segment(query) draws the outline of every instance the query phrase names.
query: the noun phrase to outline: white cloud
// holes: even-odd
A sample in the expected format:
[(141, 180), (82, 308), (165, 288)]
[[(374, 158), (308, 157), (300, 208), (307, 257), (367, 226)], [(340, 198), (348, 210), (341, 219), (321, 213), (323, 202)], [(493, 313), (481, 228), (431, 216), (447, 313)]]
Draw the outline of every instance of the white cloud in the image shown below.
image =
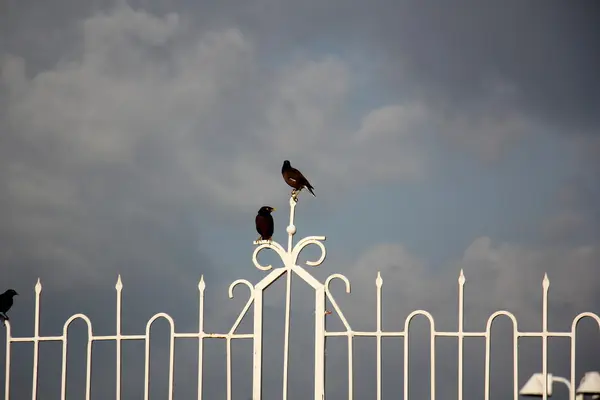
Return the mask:
[[(439, 320), (443, 329), (455, 330), (457, 295), (456, 289), (459, 272), (463, 268), (467, 281), (465, 288), (465, 311), (469, 317), (471, 326), (484, 327), (488, 316), (494, 311), (505, 309), (515, 313), (526, 329), (539, 329), (530, 323), (541, 318), (542, 279), (546, 272), (550, 278), (550, 313), (554, 307), (559, 307), (561, 312), (552, 316), (564, 324), (577, 313), (584, 311), (593, 311), (596, 289), (595, 278), (597, 266), (600, 261), (600, 246), (552, 246), (537, 248), (529, 248), (509, 243), (495, 243), (488, 237), (478, 237), (467, 247), (462, 258), (441, 268), (434, 268), (413, 255), (402, 244), (383, 244), (372, 247), (348, 267), (336, 269), (348, 276), (352, 284), (352, 295), (341, 294), (336, 288), (336, 299), (350, 320), (360, 324), (365, 323), (365, 316), (375, 313), (375, 279), (379, 270), (383, 279), (384, 319), (385, 323), (401, 330), (406, 315), (415, 309), (427, 309)], [(359, 326), (370, 330), (372, 326)], [(569, 329), (570, 325), (559, 328)]]
[[(44, 173), (77, 176), (109, 165), (138, 172), (137, 178), (157, 188), (152, 195), (197, 200), (199, 195), (215, 204), (241, 207), (273, 195), (281, 185), (277, 175), (284, 157), (308, 171), (313, 179), (320, 182), (336, 180), (347, 186), (349, 173), (365, 178), (392, 180), (417, 177), (424, 167), (416, 136), (408, 131), (427, 117), (425, 113), (414, 113), (410, 107), (390, 106), (366, 114), (361, 127), (353, 128), (347, 119), (351, 111), (348, 101), (352, 88), (351, 67), (340, 59), (329, 57), (319, 60), (296, 60), (271, 74), (262, 71), (252, 40), (235, 28), (196, 35), (175, 13), (161, 18), (120, 5), (107, 14), (96, 15), (81, 23), (82, 47), (79, 55), (61, 61), (53, 69), (41, 72), (30, 78), (26, 77), (24, 60), (10, 56), (2, 65), (2, 81), (8, 88), (8, 116), (11, 127), (30, 147), (47, 149), (59, 171), (44, 168)], [(256, 176), (266, 176), (264, 184), (256, 184)]]
[[(14, 240), (28, 242), (29, 255), (55, 272), (62, 268), (73, 279), (98, 271), (107, 272), (104, 259), (97, 259), (98, 245), (141, 263), (151, 239), (139, 234), (126, 245), (106, 242), (118, 232), (125, 234), (121, 224), (152, 224), (157, 231), (173, 229), (172, 218), (200, 205), (204, 212), (255, 212), (258, 203), (271, 204), (288, 192), (280, 176), (281, 162), (287, 158), (307, 174), (325, 202), (356, 184), (353, 179), (393, 181), (420, 177), (425, 169), (424, 153), (415, 130), (427, 123), (427, 112), (403, 104), (365, 111), (353, 110), (349, 101), (354, 92), (352, 67), (339, 58), (297, 59), (274, 69), (265, 68), (253, 39), (235, 28), (198, 32), (177, 13), (159, 17), (121, 5), (104, 14), (96, 14), (79, 23), (80, 46), (67, 49), (64, 56), (54, 67), (31, 74), (25, 59), (8, 55), (0, 56), (0, 101), (4, 106), (0, 123), (5, 130), (0, 175), (9, 191), (3, 200), (11, 211), (10, 224), (5, 225)], [(159, 260), (173, 255), (154, 249), (151, 258), (158, 269)]]

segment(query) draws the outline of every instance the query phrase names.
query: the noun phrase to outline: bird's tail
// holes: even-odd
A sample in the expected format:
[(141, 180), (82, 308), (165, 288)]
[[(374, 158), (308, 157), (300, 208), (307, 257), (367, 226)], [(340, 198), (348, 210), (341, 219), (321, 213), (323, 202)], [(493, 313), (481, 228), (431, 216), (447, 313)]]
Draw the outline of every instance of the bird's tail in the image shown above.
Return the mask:
[(316, 196), (313, 191), (314, 188), (311, 186), (307, 185), (306, 187), (309, 192), (315, 197), (316, 197)]

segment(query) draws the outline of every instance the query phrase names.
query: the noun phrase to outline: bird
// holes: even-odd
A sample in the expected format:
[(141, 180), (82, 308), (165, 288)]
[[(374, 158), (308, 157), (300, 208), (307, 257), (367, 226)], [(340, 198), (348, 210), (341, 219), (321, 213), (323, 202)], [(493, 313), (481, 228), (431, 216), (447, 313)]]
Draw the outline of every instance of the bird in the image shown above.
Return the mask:
[(9, 320), (7, 313), (13, 305), (13, 297), (19, 294), (13, 289), (9, 289), (0, 295), (0, 316), (3, 320), (3, 324), (5, 320)]
[(266, 240), (270, 241), (274, 232), (274, 221), (271, 213), (277, 209), (270, 206), (262, 206), (259, 210), (256, 216), (255, 221), (256, 229), (260, 236), (257, 240)]
[(282, 167), (282, 175), (285, 181), (288, 185), (294, 189), (291, 194), (293, 198), (297, 201), (297, 193), (305, 187), (315, 198), (316, 196), (313, 191), (314, 188), (309, 182), (303, 175), (300, 171), (292, 167), (289, 160), (285, 160)]

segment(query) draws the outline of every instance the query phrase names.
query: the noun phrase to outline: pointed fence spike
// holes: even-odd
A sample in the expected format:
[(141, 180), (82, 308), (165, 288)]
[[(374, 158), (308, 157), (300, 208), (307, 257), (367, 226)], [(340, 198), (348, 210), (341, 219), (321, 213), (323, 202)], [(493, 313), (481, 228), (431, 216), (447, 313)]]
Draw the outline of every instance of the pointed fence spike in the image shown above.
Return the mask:
[(198, 285), (199, 292), (200, 291), (204, 291), (206, 286), (205, 283), (203, 276), (202, 274), (199, 282)]
[(116, 283), (115, 288), (117, 291), (121, 291), (123, 287), (122, 280), (121, 281), (121, 276), (122, 275), (118, 274), (118, 278)]
[(378, 274), (376, 279), (376, 283), (377, 287), (381, 287), (383, 283), (383, 280), (381, 276), (380, 271), (378, 271)]
[(543, 288), (548, 289), (550, 285), (550, 282), (547, 273), (545, 273), (542, 284)]
[(38, 294), (42, 291), (42, 287), (41, 282), (39, 277), (37, 280), (37, 282), (35, 286), (35, 292)]
[(466, 280), (463, 269), (461, 268), (458, 280), (458, 282), (460, 285), (464, 285), (466, 281)]

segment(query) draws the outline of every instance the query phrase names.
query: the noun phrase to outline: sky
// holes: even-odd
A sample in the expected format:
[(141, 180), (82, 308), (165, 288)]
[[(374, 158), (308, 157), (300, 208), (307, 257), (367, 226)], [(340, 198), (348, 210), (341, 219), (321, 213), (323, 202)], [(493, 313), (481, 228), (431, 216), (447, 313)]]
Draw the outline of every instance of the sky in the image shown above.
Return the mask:
[[(482, 331), (490, 314), (503, 308), (516, 314), (522, 330), (541, 329), (541, 281), (546, 272), (550, 280), (549, 329), (568, 330), (575, 314), (600, 309), (598, 270), (600, 266), (600, 51), (600, 6), (591, 1), (488, 1), (344, 0), (285, 2), (266, 0), (190, 1), (56, 0), (52, 2), (0, 0), (0, 290), (14, 288), (20, 293), (10, 314), (14, 336), (33, 334), (34, 286), (39, 276), (42, 286), (41, 334), (59, 334), (67, 317), (80, 312), (91, 317), (95, 334), (114, 333), (115, 283), (119, 273), (123, 281), (123, 332), (142, 333), (149, 317), (161, 311), (174, 317), (177, 331), (195, 331), (198, 321), (198, 279), (206, 281), (206, 326), (209, 331), (228, 331), (247, 299), (243, 288), (228, 300), (228, 285), (239, 278), (256, 283), (266, 275), (252, 266), (255, 214), (262, 205), (276, 206), (274, 239), (285, 244), (289, 190), (280, 175), (282, 161), (288, 159), (314, 184), (316, 199), (301, 193), (296, 215), (297, 236), (326, 235), (327, 261), (310, 272), (323, 282), (332, 273), (343, 273), (353, 284), (349, 296), (336, 281), (332, 292), (355, 329), (375, 330), (375, 277), (382, 273), (384, 330), (401, 329), (409, 312), (424, 308), (434, 314), (437, 330), (456, 330), (457, 279), (462, 268), (465, 275), (465, 329)], [(312, 392), (312, 328), (313, 294), (295, 277), (292, 313), (290, 399), (306, 399)], [(264, 399), (280, 399), (285, 284), (279, 281), (266, 293)], [(498, 398), (512, 395), (511, 325), (507, 318), (494, 323), (492, 394)], [(414, 320), (415, 341), (411, 343), (411, 397), (429, 395), (428, 324), (423, 317)], [(164, 398), (167, 389), (168, 323), (159, 320), (152, 328), (151, 398)], [(374, 340), (356, 339), (355, 398), (375, 398)], [(193, 398), (196, 386), (196, 344), (176, 343), (175, 399)], [(70, 328), (68, 396), (83, 397), (85, 324), (78, 320)], [(99, 343), (94, 346), (93, 397), (110, 398), (114, 392), (114, 343)], [(327, 357), (327, 397), (333, 399), (347, 398), (345, 339), (330, 340)], [(44, 344), (41, 349), (39, 398), (54, 398), (60, 391), (60, 344)], [(437, 397), (456, 399), (456, 341), (439, 339)], [(384, 341), (383, 395), (390, 399), (402, 393), (402, 344), (391, 339)], [(466, 344), (465, 400), (482, 398), (484, 341), (474, 339)], [(208, 342), (205, 396), (210, 399), (225, 398), (224, 342)], [(125, 345), (123, 398), (139, 398), (143, 392), (143, 343)], [(577, 372), (600, 370), (598, 324), (584, 320), (580, 325)], [(15, 398), (30, 396), (32, 346), (18, 344), (13, 349), (12, 386)], [(234, 344), (234, 398), (248, 399), (251, 392), (251, 343)], [(519, 371), (520, 384), (541, 368), (541, 341), (523, 340)], [(568, 342), (550, 340), (549, 372), (569, 376)], [(566, 389), (556, 386), (556, 397), (568, 398)]]

